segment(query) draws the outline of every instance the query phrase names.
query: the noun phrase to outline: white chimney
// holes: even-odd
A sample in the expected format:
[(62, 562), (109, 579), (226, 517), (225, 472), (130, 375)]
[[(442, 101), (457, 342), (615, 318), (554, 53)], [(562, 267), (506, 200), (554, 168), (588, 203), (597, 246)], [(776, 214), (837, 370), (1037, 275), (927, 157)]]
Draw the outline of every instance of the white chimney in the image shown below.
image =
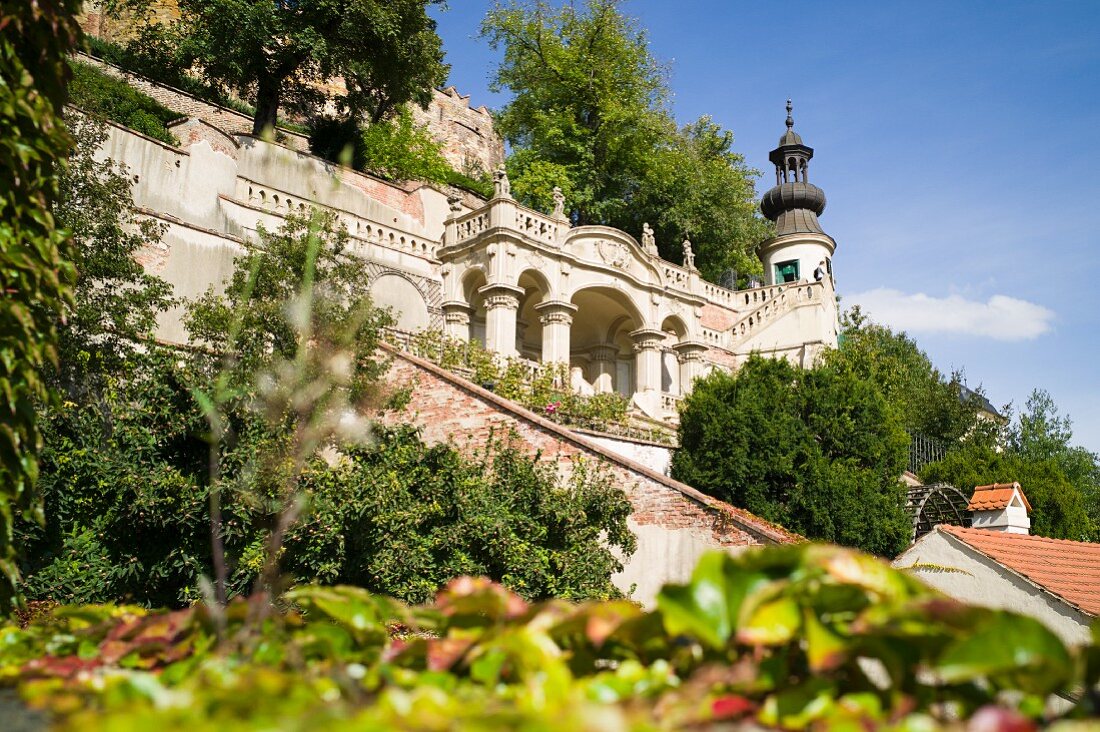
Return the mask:
[(976, 487), (968, 506), (972, 519), (971, 528), (1019, 534), (1029, 534), (1030, 522), (1028, 515), (1031, 507), (1018, 482), (1002, 484), (995, 484)]

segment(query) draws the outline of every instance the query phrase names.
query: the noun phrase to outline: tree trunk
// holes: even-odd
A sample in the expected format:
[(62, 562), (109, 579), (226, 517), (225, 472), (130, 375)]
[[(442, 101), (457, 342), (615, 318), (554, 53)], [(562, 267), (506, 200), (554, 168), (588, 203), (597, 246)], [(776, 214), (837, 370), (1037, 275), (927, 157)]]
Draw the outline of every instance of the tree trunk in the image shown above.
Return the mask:
[(280, 101), (281, 85), (279, 81), (268, 77), (260, 79), (258, 83), (253, 130), (253, 135), (262, 137), (267, 136), (274, 137), (275, 129)]

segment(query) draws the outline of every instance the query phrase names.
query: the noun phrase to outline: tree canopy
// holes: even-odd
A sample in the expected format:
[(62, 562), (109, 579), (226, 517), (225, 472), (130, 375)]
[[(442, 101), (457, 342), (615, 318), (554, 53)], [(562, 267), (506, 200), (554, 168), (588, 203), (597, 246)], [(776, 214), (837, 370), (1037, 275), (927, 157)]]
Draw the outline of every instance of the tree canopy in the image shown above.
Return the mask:
[(80, 31), (74, 19), (79, 3), (74, 0), (58, 0), (48, 3), (4, 3), (0, 10), (0, 167), (5, 172), (0, 183), (0, 337), (0, 388), (5, 396), (0, 402), (0, 613), (7, 612), (18, 599), (16, 587), (19, 578), (13, 534), (13, 521), (19, 513), (42, 519), (34, 488), (38, 472), (37, 454), (42, 444), (36, 418), (36, 403), (53, 397), (46, 376), (56, 359), (56, 322), (71, 302), (71, 243), (51, 213), (58, 195), (57, 168), (71, 144), (61, 119), (70, 71), (66, 57), (76, 46)]
[(935, 368), (930, 359), (908, 335), (873, 322), (856, 306), (843, 314), (839, 349), (828, 353), (827, 358), (837, 363), (847, 365), (863, 378), (874, 381), (906, 430), (938, 441), (945, 445), (956, 444), (977, 425), (977, 401), (961, 398), (961, 376), (957, 374), (945, 375)]
[(1001, 430), (975, 432), (941, 460), (925, 466), (919, 473), (924, 482), (948, 482), (966, 492), (979, 485), (1019, 482), (1033, 509), (1031, 533), (1045, 537), (1078, 540), (1095, 540), (1100, 522), (1097, 502), (1100, 495), (1100, 457), (1083, 448), (1071, 445), (1072, 433), (1070, 419), (1060, 415), (1049, 393), (1037, 389), (1028, 399), (1022, 412)]
[[(281, 109), (308, 116), (319, 113), (329, 100), (350, 116), (365, 115), (373, 123), (388, 118), (408, 101), (427, 106), (433, 88), (445, 80), (448, 66), (443, 63), (442, 43), (426, 10), (435, 0), (178, 0), (180, 19), (168, 26), (150, 24), (139, 43), (183, 69), (196, 68), (214, 88), (235, 91), (255, 103), (254, 135), (274, 126)], [(150, 0), (116, 0), (121, 4), (148, 6)]]
[(548, 209), (554, 185), (562, 187), (574, 223), (612, 225), (639, 235), (642, 223), (652, 224), (661, 256), (679, 262), (684, 236), (691, 238), (702, 275), (716, 282), (728, 267), (744, 273), (760, 271), (752, 247), (768, 235), (768, 224), (756, 213), (753, 175), (741, 156), (731, 151), (732, 134), (705, 117), (678, 130), (668, 106), (669, 94), (665, 69), (651, 54), (645, 32), (636, 21), (619, 12), (620, 0), (588, 0), (556, 8), (545, 2), (515, 2), (492, 9), (483, 21), (482, 34), (494, 48), (503, 49), (503, 58), (494, 75), (493, 89), (511, 91), (514, 98), (498, 113), (498, 130), (512, 146), (508, 166), (515, 194), (525, 204)]
[(785, 361), (753, 355), (735, 375), (717, 371), (696, 382), (681, 411), (680, 446), (673, 458), (673, 476), (705, 492), (812, 538), (860, 548), (891, 557), (908, 543), (910, 527), (899, 477), (904, 469), (907, 437), (876, 385), (841, 364), (827, 363), (805, 371)]

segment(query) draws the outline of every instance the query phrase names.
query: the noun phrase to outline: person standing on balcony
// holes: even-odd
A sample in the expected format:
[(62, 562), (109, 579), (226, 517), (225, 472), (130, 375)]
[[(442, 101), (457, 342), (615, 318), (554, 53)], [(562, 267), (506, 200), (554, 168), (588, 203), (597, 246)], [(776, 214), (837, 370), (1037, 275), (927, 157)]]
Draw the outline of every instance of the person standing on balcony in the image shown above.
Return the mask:
[(826, 263), (823, 259), (815, 269), (813, 273), (814, 278), (816, 283), (822, 281), (826, 274)]

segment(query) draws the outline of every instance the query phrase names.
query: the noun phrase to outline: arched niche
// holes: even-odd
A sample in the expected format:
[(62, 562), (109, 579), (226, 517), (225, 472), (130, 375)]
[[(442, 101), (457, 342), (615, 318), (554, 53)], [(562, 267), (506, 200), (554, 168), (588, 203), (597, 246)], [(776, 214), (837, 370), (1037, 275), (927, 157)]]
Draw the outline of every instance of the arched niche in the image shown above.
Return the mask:
[(427, 304), (419, 289), (411, 281), (400, 275), (387, 273), (377, 277), (370, 285), (370, 293), (372, 300), (376, 306), (390, 309), (395, 321), (394, 325), (397, 329), (409, 332), (413, 332), (427, 328), (430, 322)]
[(522, 357), (538, 362), (542, 357), (542, 324), (536, 306), (542, 302), (551, 298), (551, 288), (547, 278), (535, 269), (527, 269), (517, 278), (517, 286), (523, 290), (517, 315), (517, 335), (516, 339), (517, 351)]
[(470, 307), (469, 340), (485, 345), (486, 313), (483, 295), (478, 291), (487, 284), (487, 280), (484, 271), (479, 267), (475, 267), (466, 271), (461, 278), (460, 283), (462, 298)]
[(646, 326), (638, 307), (626, 293), (611, 287), (594, 286), (577, 290), (569, 300), (576, 308), (570, 333), (571, 363), (582, 368), (585, 378), (597, 392), (616, 391), (628, 397), (634, 392), (634, 350), (630, 333)]
[(671, 394), (683, 394), (683, 388), (680, 365), (676, 352), (672, 349), (676, 344), (688, 338), (688, 329), (682, 318), (677, 315), (669, 315), (662, 321), (661, 330), (666, 333), (665, 348), (662, 353), (662, 359), (661, 388), (663, 392)]

